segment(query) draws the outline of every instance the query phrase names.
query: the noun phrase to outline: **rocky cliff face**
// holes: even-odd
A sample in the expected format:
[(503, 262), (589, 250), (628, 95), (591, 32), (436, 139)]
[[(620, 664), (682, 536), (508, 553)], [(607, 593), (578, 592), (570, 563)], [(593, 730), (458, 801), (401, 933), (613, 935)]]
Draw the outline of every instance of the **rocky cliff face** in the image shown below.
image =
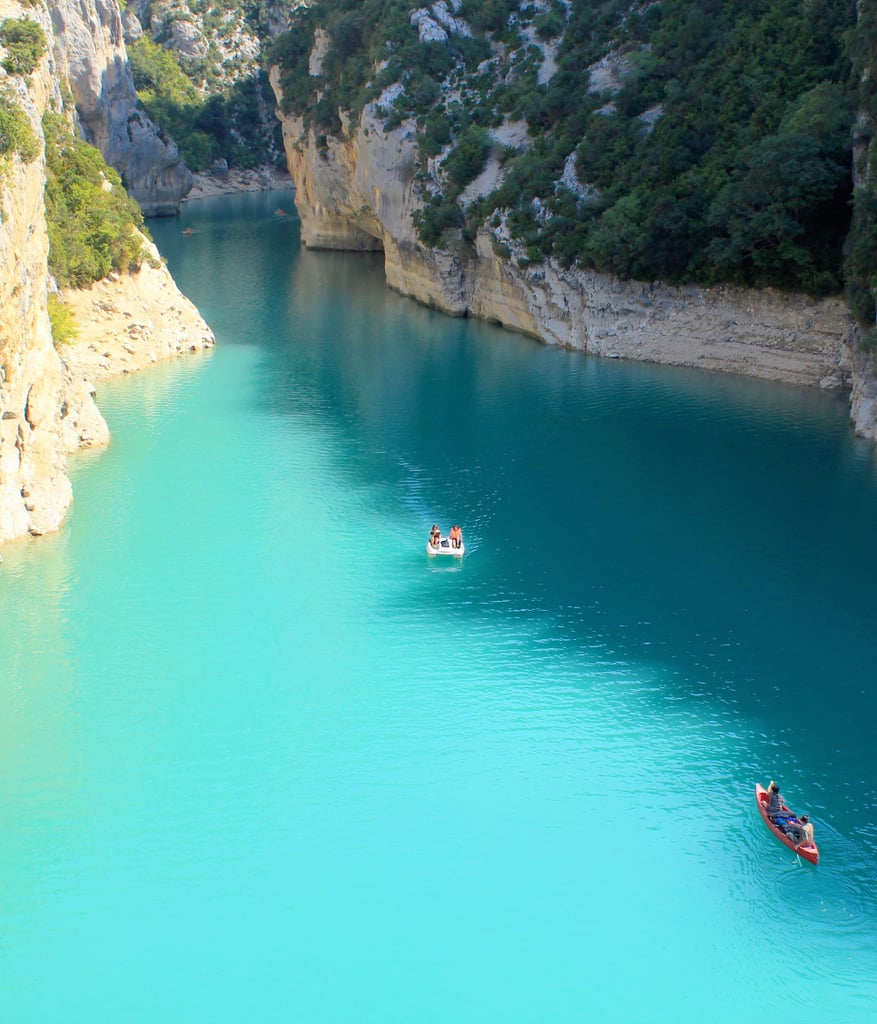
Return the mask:
[(116, 0), (51, 0), (50, 5), (54, 36), (55, 73), (70, 85), (84, 137), (101, 151), (107, 163), (119, 171), (130, 195), (137, 200), (146, 216), (175, 214), (192, 185), (192, 175), (181, 160), (175, 143), (161, 138), (158, 127), (140, 110), (125, 48), (120, 10)]
[[(730, 287), (677, 287), (619, 280), (608, 275), (566, 269), (552, 261), (521, 268), (513, 245), (499, 255), (493, 236), (481, 232), (473, 246), (461, 244), (454, 250), (430, 249), (419, 243), (411, 216), (420, 203), (414, 186), (415, 132), (411, 123), (384, 132), (385, 113), (375, 104), (367, 106), (356, 128), (346, 125), (342, 139), (319, 139), (297, 118), (280, 114), (289, 168), (294, 181), (304, 244), (310, 247), (384, 251), (387, 283), (401, 292), (451, 315), (475, 315), (534, 336), (545, 342), (600, 355), (739, 373), (775, 380), (834, 389), (856, 388), (863, 396), (877, 390), (869, 382), (869, 361), (852, 357), (853, 320), (841, 301)], [(875, 437), (877, 402), (863, 398), (852, 406), (858, 431)], [(274, 73), (271, 80), (280, 104), (278, 78)]]
[[(77, 309), (80, 334), (77, 342), (59, 353), (53, 342), (47, 299), (51, 283), (47, 269), (48, 245), (44, 203), (45, 167), (42, 155), (29, 162), (14, 154), (3, 159), (0, 177), (0, 542), (58, 529), (73, 497), (67, 470), (67, 454), (108, 440), (108, 428), (94, 401), (94, 382), (102, 372), (122, 371), (144, 362), (213, 344), (212, 333), (188, 301), (180, 295), (165, 269), (146, 268), (138, 274), (100, 283), (91, 291), (67, 294), (70, 305)], [(52, 76), (53, 57), (46, 55), (28, 79), (0, 72), (0, 82), (18, 102), (41, 140), (41, 118), (50, 102), (57, 108), (62, 101), (58, 80)], [(111, 332), (113, 343), (86, 309), (97, 300), (104, 321), (109, 310), (119, 310), (121, 326)], [(46, 10), (29, 8), (27, 15), (40, 21), (52, 46), (52, 28)], [(0, 18), (25, 16), (21, 6), (0, 0)], [(114, 361), (114, 345), (124, 347)]]
[[(58, 509), (66, 509), (73, 494), (66, 473), (66, 453), (59, 412), (68, 400), (68, 387), (63, 366), (55, 353), (47, 311), (46, 294), (48, 245), (43, 206), (45, 171), (41, 158), (27, 164), (18, 157), (9, 160), (0, 181), (0, 411), (0, 541), (29, 532), (42, 533), (58, 526)], [(6, 85), (15, 92), (35, 129), (52, 91), (45, 57), (40, 68), (31, 78), (31, 89), (7, 79)], [(13, 5), (0, 6), (0, 18), (21, 16)]]
[(872, 352), (864, 352), (855, 347), (852, 352), (851, 364), (852, 368), (851, 417), (858, 435), (877, 443), (877, 356)]

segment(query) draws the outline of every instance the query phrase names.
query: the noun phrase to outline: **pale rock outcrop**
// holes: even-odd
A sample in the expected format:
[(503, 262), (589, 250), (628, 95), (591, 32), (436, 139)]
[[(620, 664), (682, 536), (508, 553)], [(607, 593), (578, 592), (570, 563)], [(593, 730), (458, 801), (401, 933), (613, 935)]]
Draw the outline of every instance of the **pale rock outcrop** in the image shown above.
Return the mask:
[(119, 171), (128, 191), (137, 201), (147, 216), (176, 214), (192, 183), (191, 174), (180, 157), (176, 144), (161, 137), (159, 130), (139, 106), (125, 47), (120, 10), (115, 0), (51, 0), (51, 14), (54, 31), (55, 74), (70, 85), (84, 138), (99, 149), (108, 163)]
[(462, 6), (461, 0), (450, 0), (450, 4), (443, 0), (439, 0), (430, 6), (430, 10), (435, 20), (450, 32), (459, 35), (469, 37), (473, 34), (466, 20), (455, 16)]
[(126, 46), (135, 43), (141, 39), (143, 35), (143, 27), (137, 15), (130, 9), (126, 8), (121, 14), (124, 39)]
[(170, 36), (167, 42), (167, 48), (177, 51), (188, 58), (202, 58), (207, 55), (208, 47), (207, 43), (197, 27), (190, 21), (178, 20), (171, 23)]
[(310, 76), (316, 77), (322, 74), (324, 60), (328, 52), (330, 44), (330, 36), (324, 29), (318, 28), (315, 33), (314, 42), (309, 55), (309, 64), (308, 71)]
[(411, 13), (411, 25), (418, 29), (418, 38), (420, 43), (439, 43), (448, 41), (448, 32), (424, 9), (419, 9)]
[(60, 353), (63, 363), (77, 378), (95, 384), (106, 376), (133, 372), (151, 364), (189, 352), (202, 351), (214, 347), (214, 337), (193, 304), (179, 292), (167, 268), (161, 262), (155, 247), (150, 241), (147, 246), (153, 259), (133, 274), (113, 275), (87, 289), (63, 289), (61, 295), (81, 332), (74, 343), (62, 347)]
[[(877, 402), (868, 369), (850, 347), (854, 324), (840, 299), (816, 301), (805, 296), (730, 287), (672, 286), (619, 280), (609, 275), (564, 268), (550, 259), (531, 267), (500, 232), (480, 231), (474, 246), (460, 245), (444, 250), (427, 248), (418, 240), (411, 215), (422, 205), (414, 178), (416, 135), (410, 121), (385, 133), (383, 110), (370, 104), (355, 128), (347, 125), (342, 139), (331, 138), (319, 146), (298, 118), (280, 114), (289, 168), (294, 182), (303, 243), (308, 247), (384, 251), (387, 284), (405, 294), (452, 315), (475, 315), (534, 336), (545, 342), (604, 356), (716, 370), (829, 389), (857, 389), (853, 412), (860, 432), (873, 431), (862, 421)], [(278, 76), (270, 76), (280, 103)]]
[[(446, 41), (451, 34), (466, 37), (471, 37), (472, 33), (468, 24), (464, 19), (455, 17), (444, 0), (440, 0), (429, 8), (419, 8), (411, 13), (410, 20), (412, 26), (418, 29), (419, 41), (425, 43)], [(460, 3), (451, 3), (454, 12), (459, 11)]]
[(590, 66), (589, 71), (590, 76), (588, 89), (591, 93), (615, 95), (623, 88), (624, 80), (633, 70), (633, 64), (627, 57), (618, 52), (613, 51)]

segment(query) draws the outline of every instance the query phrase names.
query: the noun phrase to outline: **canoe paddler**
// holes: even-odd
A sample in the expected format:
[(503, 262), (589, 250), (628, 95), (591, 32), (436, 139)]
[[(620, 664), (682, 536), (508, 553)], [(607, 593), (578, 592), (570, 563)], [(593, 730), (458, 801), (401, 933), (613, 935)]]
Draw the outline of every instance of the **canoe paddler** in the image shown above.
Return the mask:
[(770, 781), (768, 789), (768, 799), (767, 816), (774, 823), (777, 815), (781, 814), (784, 804), (784, 800), (780, 792), (779, 785), (774, 781)]

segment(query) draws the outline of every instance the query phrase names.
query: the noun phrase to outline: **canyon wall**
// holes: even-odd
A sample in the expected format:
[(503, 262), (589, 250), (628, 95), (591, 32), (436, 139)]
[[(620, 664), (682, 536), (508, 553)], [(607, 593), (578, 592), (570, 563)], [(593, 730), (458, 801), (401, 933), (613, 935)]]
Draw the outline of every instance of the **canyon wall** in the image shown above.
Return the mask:
[(120, 10), (116, 0), (50, 0), (49, 6), (54, 30), (53, 74), (71, 89), (83, 137), (101, 151), (107, 163), (119, 171), (128, 192), (138, 203), (146, 216), (169, 215), (179, 212), (180, 204), (192, 186), (192, 176), (180, 157), (175, 142), (161, 138), (159, 129), (139, 107), (132, 75), (125, 48)]
[[(18, 156), (6, 157), (0, 183), (0, 404), (0, 540), (55, 529), (73, 494), (66, 472), (66, 438), (60, 410), (74, 403), (70, 382), (54, 348), (47, 310), (47, 265), (48, 247), (43, 202), (45, 171), (42, 157), (27, 163)], [(16, 96), (35, 132), (55, 86), (48, 72), (48, 57), (43, 57), (39, 69), (31, 75), (29, 88), (17, 77), (0, 72), (0, 82), (11, 96)], [(21, 8), (1, 0), (0, 18), (21, 17)], [(82, 416), (91, 416), (90, 397), (82, 406)], [(37, 18), (47, 30), (45, 16)]]
[[(357, 125), (344, 124), (341, 138), (317, 136), (298, 118), (278, 111), (306, 247), (384, 251), (387, 284), (404, 294), (452, 315), (475, 315), (555, 344), (597, 355), (744, 374), (771, 380), (853, 392), (852, 414), (856, 430), (864, 436), (877, 437), (877, 406), (872, 361), (855, 352), (856, 325), (840, 299), (817, 301), (801, 295), (733, 287), (674, 286), (616, 279), (610, 275), (566, 268), (552, 260), (530, 265), (506, 233), (482, 230), (472, 245), (460, 241), (448, 249), (427, 248), (418, 239), (412, 216), (421, 203), (415, 181), (416, 131), (411, 121), (385, 132), (386, 113), (379, 102), (367, 105)], [(280, 108), (283, 102), (276, 70), (271, 77)], [(496, 166), (484, 172), (487, 177), (500, 173)]]
[[(73, 496), (66, 468), (69, 453), (106, 442), (110, 432), (94, 400), (95, 382), (103, 373), (118, 372), (186, 351), (211, 347), (213, 335), (189, 302), (181, 295), (153, 249), (154, 264), (130, 275), (116, 275), (90, 289), (65, 293), (80, 331), (76, 341), (56, 349), (48, 312), (48, 295), (54, 287), (48, 272), (48, 241), (44, 200), (45, 178), (41, 117), (50, 106), (57, 111), (63, 104), (63, 81), (55, 77), (56, 61), (52, 20), (44, 8), (24, 8), (7, 0), (0, 0), (0, 19), (29, 17), (39, 22), (47, 35), (49, 51), (27, 78), (0, 70), (0, 85), (9, 101), (23, 111), (39, 144), (38, 156), (30, 160), (13, 151), (0, 158), (0, 542), (50, 532), (60, 527)], [(119, 316), (109, 331), (113, 311)]]

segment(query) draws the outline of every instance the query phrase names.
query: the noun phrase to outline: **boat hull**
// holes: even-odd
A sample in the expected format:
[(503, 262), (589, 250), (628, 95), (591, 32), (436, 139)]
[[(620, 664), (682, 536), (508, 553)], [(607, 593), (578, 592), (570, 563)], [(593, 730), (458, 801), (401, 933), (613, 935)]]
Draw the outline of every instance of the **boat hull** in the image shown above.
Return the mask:
[(439, 556), (462, 557), (465, 551), (465, 545), (461, 542), (460, 547), (453, 547), (448, 538), (442, 538), (438, 546), (434, 546), (430, 541), (427, 541), (426, 549), (429, 556)]
[[(756, 784), (755, 789), (756, 802), (760, 813), (763, 820), (772, 833), (785, 845), (794, 851), (801, 857), (814, 865), (818, 863), (819, 857), (818, 846), (814, 843), (804, 843), (798, 844), (780, 828), (771, 821), (767, 814), (768, 798), (768, 793), (760, 784)], [(794, 813), (783, 804), (783, 811), (794, 817)]]

